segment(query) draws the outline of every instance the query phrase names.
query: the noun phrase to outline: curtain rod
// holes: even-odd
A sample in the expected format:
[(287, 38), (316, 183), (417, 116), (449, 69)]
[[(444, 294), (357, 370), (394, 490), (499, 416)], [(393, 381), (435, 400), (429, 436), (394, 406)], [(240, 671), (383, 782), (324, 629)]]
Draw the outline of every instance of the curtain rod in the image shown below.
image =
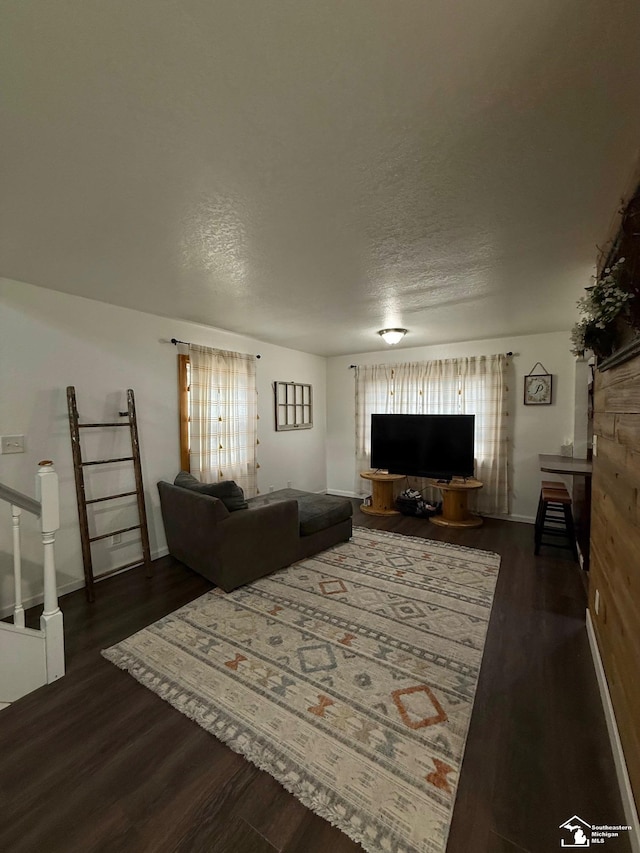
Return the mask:
[[(189, 342), (181, 340), (175, 338), (171, 338), (170, 341), (173, 345), (183, 344), (188, 346), (192, 344)], [(254, 356), (258, 359), (262, 358), (260, 354), (257, 354)]]
[[(509, 351), (504, 354), (508, 357), (511, 357), (516, 356), (519, 354), (511, 352), (513, 351)], [(359, 365), (352, 364), (350, 366), (349, 364), (349, 369), (352, 369), (357, 367)]]

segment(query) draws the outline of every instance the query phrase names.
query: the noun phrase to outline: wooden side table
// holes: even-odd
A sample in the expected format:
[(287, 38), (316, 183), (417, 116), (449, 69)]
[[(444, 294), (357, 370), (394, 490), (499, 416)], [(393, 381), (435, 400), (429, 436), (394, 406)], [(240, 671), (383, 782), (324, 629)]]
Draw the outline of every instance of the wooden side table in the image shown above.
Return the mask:
[(383, 516), (388, 516), (400, 514), (395, 508), (394, 491), (394, 482), (405, 479), (407, 475), (396, 474), (392, 474), (369, 470), (360, 473), (360, 478), (372, 481), (372, 503), (369, 507), (362, 504), (360, 508), (363, 512), (374, 515)]
[(483, 487), (483, 483), (474, 479), (459, 480), (454, 479), (447, 483), (442, 483), (434, 479), (427, 479), (428, 484), (441, 490), (443, 505), (442, 515), (431, 516), (430, 521), (439, 526), (460, 528), (481, 526), (483, 522), (482, 518), (472, 515), (468, 508), (468, 496), (470, 491), (479, 489)]

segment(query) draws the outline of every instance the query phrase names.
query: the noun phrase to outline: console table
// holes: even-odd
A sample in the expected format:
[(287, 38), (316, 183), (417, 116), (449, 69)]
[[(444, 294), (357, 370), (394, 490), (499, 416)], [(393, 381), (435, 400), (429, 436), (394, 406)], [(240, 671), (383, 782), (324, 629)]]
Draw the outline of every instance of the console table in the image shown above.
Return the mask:
[(372, 504), (369, 506), (362, 504), (360, 508), (364, 513), (381, 516), (388, 516), (401, 514), (395, 509), (394, 490), (394, 482), (405, 479), (407, 475), (393, 474), (371, 470), (360, 472), (360, 477), (372, 482)]
[(447, 527), (465, 528), (482, 526), (483, 521), (481, 517), (472, 515), (468, 508), (468, 498), (469, 492), (483, 487), (483, 483), (472, 478), (466, 479), (453, 479), (448, 482), (441, 482), (435, 479), (430, 478), (426, 481), (431, 486), (440, 489), (442, 496), (443, 508), (442, 515), (431, 516), (430, 521), (437, 525)]

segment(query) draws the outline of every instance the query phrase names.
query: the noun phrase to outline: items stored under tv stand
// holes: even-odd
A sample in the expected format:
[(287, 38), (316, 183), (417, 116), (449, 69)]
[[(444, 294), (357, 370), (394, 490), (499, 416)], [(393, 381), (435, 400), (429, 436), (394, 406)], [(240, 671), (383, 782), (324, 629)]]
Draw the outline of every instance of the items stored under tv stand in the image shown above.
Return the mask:
[[(442, 514), (431, 516), (430, 521), (438, 526), (463, 528), (481, 526), (483, 522), (481, 517), (470, 514), (468, 507), (468, 493), (483, 487), (483, 483), (472, 478), (453, 478), (447, 481), (426, 478), (425, 483), (441, 490), (442, 496)], [(405, 474), (392, 474), (378, 470), (367, 470), (360, 473), (361, 478), (372, 481), (372, 498), (371, 505), (361, 504), (361, 510), (368, 514), (382, 516), (391, 516), (400, 514), (395, 507), (394, 486), (397, 481), (407, 479)]]
[(470, 491), (479, 489), (483, 487), (483, 483), (472, 478), (462, 479), (453, 478), (449, 482), (429, 478), (425, 481), (430, 485), (441, 490), (443, 503), (442, 514), (430, 517), (430, 522), (440, 526), (461, 528), (468, 527), (477, 527), (483, 524), (482, 518), (472, 515), (468, 508), (468, 496)]

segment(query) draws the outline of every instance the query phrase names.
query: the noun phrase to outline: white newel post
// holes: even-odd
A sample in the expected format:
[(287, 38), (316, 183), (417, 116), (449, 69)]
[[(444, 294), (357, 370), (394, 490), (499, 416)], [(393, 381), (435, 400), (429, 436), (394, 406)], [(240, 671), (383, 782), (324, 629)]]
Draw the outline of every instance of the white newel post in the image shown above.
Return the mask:
[(63, 621), (62, 613), (58, 605), (54, 552), (55, 533), (59, 528), (59, 503), (58, 476), (51, 461), (40, 462), (36, 480), (36, 493), (41, 505), (41, 526), (44, 555), (44, 607), (40, 622), (42, 629), (46, 636), (46, 650), (47, 682), (49, 683), (63, 676), (65, 671)]
[(14, 592), (15, 601), (14, 608), (14, 624), (21, 627), (25, 627), (25, 621), (24, 610), (22, 604), (21, 555), (20, 524), (21, 518), (21, 508), (12, 505), (13, 539)]

